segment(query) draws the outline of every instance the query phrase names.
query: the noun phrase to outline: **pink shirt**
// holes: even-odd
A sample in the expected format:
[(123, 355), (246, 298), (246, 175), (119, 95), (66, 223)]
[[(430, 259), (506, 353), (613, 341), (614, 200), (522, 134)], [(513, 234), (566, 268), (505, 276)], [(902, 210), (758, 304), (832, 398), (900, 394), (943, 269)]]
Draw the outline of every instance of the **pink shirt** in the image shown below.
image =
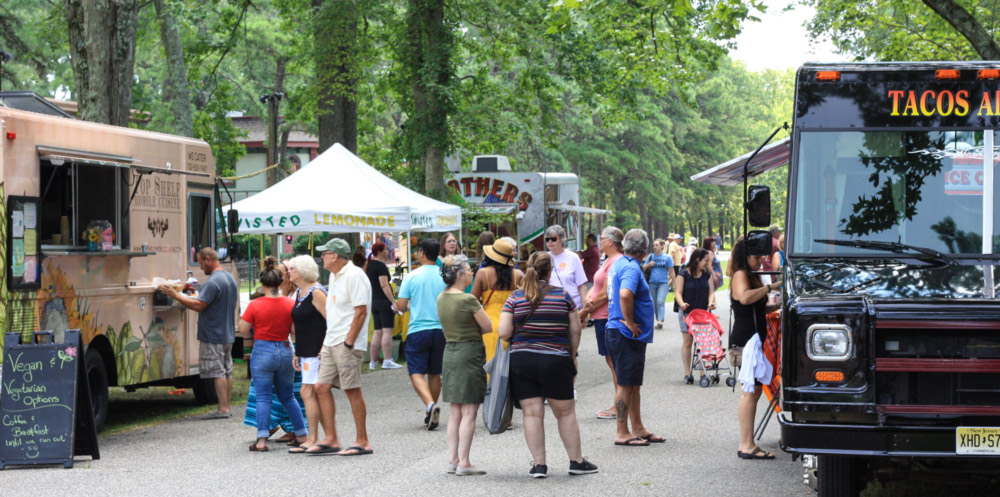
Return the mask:
[[(598, 292), (606, 292), (606, 284), (608, 273), (611, 267), (621, 256), (620, 253), (608, 258), (594, 275), (594, 284), (590, 292), (590, 300), (594, 299)], [(601, 306), (597, 307), (591, 315), (591, 319), (608, 319), (608, 302), (606, 301)]]

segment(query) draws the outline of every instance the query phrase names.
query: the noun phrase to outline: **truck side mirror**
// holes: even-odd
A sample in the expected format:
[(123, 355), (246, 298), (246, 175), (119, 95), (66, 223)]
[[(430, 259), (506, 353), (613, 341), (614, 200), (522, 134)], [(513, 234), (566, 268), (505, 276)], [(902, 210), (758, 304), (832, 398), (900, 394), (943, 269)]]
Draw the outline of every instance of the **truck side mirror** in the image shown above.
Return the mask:
[(233, 234), (238, 233), (239, 229), (239, 220), (238, 211), (234, 209), (230, 209), (227, 213), (227, 224), (228, 232)]
[(771, 253), (772, 245), (772, 237), (770, 232), (765, 230), (754, 230), (749, 232), (747, 239), (748, 243), (747, 248), (747, 256), (760, 256), (769, 257), (773, 254)]
[(747, 201), (745, 207), (748, 214), (749, 224), (753, 226), (764, 227), (771, 225), (770, 200), (770, 191), (769, 187), (762, 185), (751, 185), (748, 190)]

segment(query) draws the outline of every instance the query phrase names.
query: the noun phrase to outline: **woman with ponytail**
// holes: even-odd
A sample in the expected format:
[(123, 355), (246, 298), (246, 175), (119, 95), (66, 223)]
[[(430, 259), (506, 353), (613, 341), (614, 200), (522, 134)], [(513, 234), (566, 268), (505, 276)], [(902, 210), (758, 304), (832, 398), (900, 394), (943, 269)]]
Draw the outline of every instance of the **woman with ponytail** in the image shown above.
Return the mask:
[(294, 371), (292, 362), (293, 356), (289, 338), (292, 326), (291, 314), (293, 302), (278, 291), (284, 278), (275, 257), (266, 257), (259, 279), (264, 291), (263, 297), (251, 301), (241, 318), (239, 328), (241, 335), (249, 335), (252, 327), (255, 342), (251, 365), (256, 401), (257, 442), (249, 447), (250, 451), (262, 452), (268, 450), (266, 442), (270, 434), (270, 415), (273, 390), (277, 390), (277, 394), (292, 422), (297, 443), (306, 442), (307, 430), (301, 407), (295, 399), (293, 389)]
[(523, 410), (525, 438), (534, 461), (528, 476), (544, 479), (547, 475), (544, 435), (544, 402), (547, 401), (557, 419), (560, 435), (570, 459), (569, 473), (574, 474), (597, 473), (597, 467), (582, 457), (579, 429), (575, 408), (573, 381), (577, 373), (576, 354), (580, 340), (581, 328), (574, 301), (564, 289), (550, 285), (549, 280), (553, 270), (551, 255), (545, 252), (536, 252), (529, 258), (521, 288), (513, 292), (506, 302), (500, 316), (499, 337), (510, 342), (510, 376), (511, 394)]

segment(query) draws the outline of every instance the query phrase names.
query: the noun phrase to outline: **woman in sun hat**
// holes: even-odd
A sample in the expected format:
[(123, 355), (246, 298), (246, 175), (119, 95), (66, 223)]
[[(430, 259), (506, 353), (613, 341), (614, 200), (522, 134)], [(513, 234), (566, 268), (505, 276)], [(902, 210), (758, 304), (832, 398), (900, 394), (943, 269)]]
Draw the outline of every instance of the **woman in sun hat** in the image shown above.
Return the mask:
[(498, 336), (498, 326), (500, 314), (507, 299), (516, 288), (519, 281), (523, 277), (523, 273), (514, 267), (516, 255), (515, 247), (505, 240), (501, 239), (483, 248), (485, 266), (479, 269), (476, 273), (471, 292), (473, 296), (479, 298), (486, 312), (493, 324), (492, 332), (483, 335), (487, 362), (491, 360), (495, 352)]

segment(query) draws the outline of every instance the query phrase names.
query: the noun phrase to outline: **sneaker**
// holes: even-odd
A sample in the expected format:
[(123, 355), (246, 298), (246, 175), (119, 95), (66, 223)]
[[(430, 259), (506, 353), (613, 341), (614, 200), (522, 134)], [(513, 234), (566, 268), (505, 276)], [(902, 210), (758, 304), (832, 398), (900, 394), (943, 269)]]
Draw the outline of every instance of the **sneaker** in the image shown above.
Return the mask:
[(579, 475), (597, 473), (598, 471), (598, 467), (584, 458), (579, 462), (570, 460), (569, 475)]
[(369, 364), (369, 371), (376, 370), (378, 362), (372, 361)]
[(528, 474), (529, 477), (536, 478), (547, 478), (547, 465), (538, 465), (532, 464), (532, 467)]
[(661, 322), (657, 322), (655, 326), (655, 329), (662, 329), (663, 327), (663, 323)]
[(685, 375), (684, 379), (684, 383), (687, 384), (693, 384), (694, 382), (693, 376), (691, 375)]
[(450, 474), (455, 474), (457, 470), (457, 463), (454, 463), (449, 461), (448, 465), (448, 469), (447, 473)]
[(477, 468), (471, 467), (467, 467), (457, 466), (455, 474), (458, 476), (464, 476), (485, 475), (486, 471)]
[(439, 424), (440, 412), (440, 407), (437, 405), (435, 403), (429, 413), (429, 419), (427, 425), (428, 432), (429, 431), (436, 429)]
[(396, 363), (391, 359), (384, 359), (382, 365), (382, 369), (399, 369), (403, 367), (403, 366), (397, 363)]

